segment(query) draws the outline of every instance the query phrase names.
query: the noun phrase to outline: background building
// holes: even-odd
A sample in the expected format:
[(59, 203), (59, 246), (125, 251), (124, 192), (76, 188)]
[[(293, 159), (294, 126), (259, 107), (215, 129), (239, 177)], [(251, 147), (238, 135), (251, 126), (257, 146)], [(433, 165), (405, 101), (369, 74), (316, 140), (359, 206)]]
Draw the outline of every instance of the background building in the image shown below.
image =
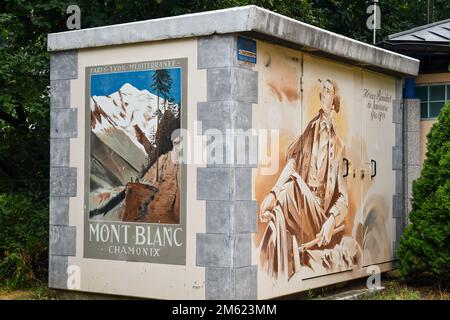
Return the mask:
[(449, 69), (450, 57), (450, 19), (447, 19), (390, 35), (379, 45), (387, 49), (416, 58), (420, 61), (419, 75), (415, 78), (409, 78), (405, 80), (405, 98), (413, 98), (420, 99), (421, 120), (420, 127), (420, 164), (422, 165), (425, 158), (427, 138), (427, 135), (445, 102), (450, 101), (450, 73)]

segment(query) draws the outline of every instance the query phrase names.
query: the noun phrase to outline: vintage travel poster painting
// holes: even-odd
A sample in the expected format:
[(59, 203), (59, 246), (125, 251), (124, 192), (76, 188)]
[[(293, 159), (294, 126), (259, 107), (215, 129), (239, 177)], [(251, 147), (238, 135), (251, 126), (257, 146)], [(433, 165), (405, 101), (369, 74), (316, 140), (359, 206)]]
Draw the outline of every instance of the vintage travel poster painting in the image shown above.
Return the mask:
[(180, 136), (176, 134), (183, 126), (186, 97), (186, 59), (176, 59), (90, 67), (86, 68), (87, 102), (90, 128), (86, 134), (89, 138), (90, 152), (87, 162), (89, 169), (89, 191), (86, 196), (87, 207), (85, 237), (85, 256), (89, 257), (137, 261), (182, 264), (185, 259), (184, 249), (186, 216), (183, 211), (183, 192), (182, 188), (183, 172), (182, 164), (177, 160), (180, 149)]
[[(392, 169), (392, 150), (395, 134), (392, 119), (392, 100), (395, 93), (395, 81), (391, 78), (364, 71), (360, 68), (347, 66), (275, 46), (260, 44), (262, 63), (258, 65), (260, 92), (258, 109), (253, 116), (254, 125), (259, 129), (279, 130), (279, 150), (271, 150), (270, 158), (279, 165), (275, 173), (267, 174), (263, 163), (259, 165), (254, 177), (255, 197), (259, 205), (259, 231), (254, 237), (254, 261), (259, 267), (258, 285), (261, 297), (268, 297), (297, 291), (302, 281), (332, 274), (360, 269), (368, 265), (393, 261), (392, 247), (395, 236), (391, 208), (395, 182), (395, 175)], [(265, 119), (267, 114), (271, 114), (270, 123)]]

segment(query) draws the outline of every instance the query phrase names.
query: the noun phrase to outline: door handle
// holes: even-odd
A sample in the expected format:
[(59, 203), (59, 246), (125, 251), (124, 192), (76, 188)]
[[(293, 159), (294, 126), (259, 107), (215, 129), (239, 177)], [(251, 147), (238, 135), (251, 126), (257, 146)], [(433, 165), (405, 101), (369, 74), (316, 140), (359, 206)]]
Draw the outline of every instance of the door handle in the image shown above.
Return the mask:
[(376, 161), (372, 159), (371, 162), (372, 171), (371, 178), (373, 179), (377, 174), (377, 165)]
[(343, 177), (347, 177), (349, 173), (349, 163), (348, 159), (344, 158), (343, 157), (343, 161), (345, 164), (346, 170), (344, 174), (343, 173)]

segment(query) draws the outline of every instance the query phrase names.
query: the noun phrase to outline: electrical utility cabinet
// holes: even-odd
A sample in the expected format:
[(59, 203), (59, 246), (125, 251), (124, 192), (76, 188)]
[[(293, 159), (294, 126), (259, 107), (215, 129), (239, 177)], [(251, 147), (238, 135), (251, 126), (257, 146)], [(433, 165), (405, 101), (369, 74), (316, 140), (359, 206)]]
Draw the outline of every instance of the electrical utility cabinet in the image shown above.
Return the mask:
[(405, 220), (405, 171), (403, 137), (405, 131), (401, 79), (417, 75), (419, 64), (417, 60), (344, 37), (254, 6), (228, 9), (48, 35), (48, 49), (51, 55), (51, 141), (49, 286), (53, 288), (135, 297), (166, 299), (269, 299), (395, 269), (395, 253)]

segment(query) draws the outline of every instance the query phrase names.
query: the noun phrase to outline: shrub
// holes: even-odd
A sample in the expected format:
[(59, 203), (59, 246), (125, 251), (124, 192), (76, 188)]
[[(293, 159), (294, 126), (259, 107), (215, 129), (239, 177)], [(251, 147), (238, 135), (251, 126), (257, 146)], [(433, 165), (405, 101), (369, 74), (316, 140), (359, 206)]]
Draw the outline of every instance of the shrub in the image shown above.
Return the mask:
[(5, 286), (12, 289), (30, 286), (35, 282), (45, 280), (47, 273), (48, 257), (48, 203), (46, 197), (42, 198), (36, 195), (22, 194), (0, 194), (0, 285)]
[(426, 274), (430, 274), (441, 282), (441, 280), (448, 280), (450, 273), (450, 155), (450, 103), (447, 103), (441, 111), (437, 121), (433, 126), (428, 136), (428, 146), (427, 157), (424, 163), (420, 178), (413, 183), (413, 191), (412, 208), (409, 218), (411, 224), (406, 227), (400, 242), (398, 253), (400, 274), (404, 277), (409, 278)]

